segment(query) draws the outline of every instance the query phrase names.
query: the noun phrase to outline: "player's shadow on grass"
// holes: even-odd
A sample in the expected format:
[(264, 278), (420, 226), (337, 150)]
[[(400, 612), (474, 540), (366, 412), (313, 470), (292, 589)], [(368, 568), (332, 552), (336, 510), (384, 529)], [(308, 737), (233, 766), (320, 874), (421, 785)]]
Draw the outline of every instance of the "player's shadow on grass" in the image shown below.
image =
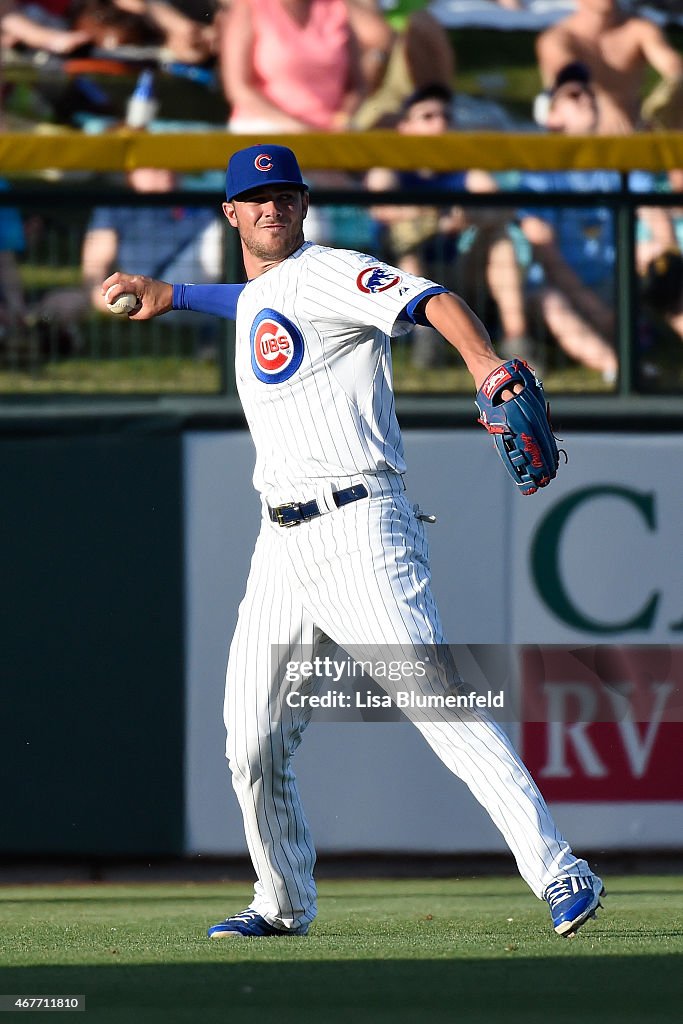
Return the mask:
[[(127, 966), (113, 961), (111, 966), (0, 968), (0, 990), (4, 993), (41, 994), (86, 994), (86, 1021), (101, 1024), (192, 1024), (196, 1022), (251, 1020), (305, 1024), (414, 1024), (418, 1021), (523, 1024), (573, 1024), (579, 1019), (609, 1023), (680, 1022), (681, 955), (608, 956), (612, 937), (596, 935), (557, 945), (557, 957), (526, 957), (521, 950), (505, 950), (504, 938), (489, 958), (459, 959), (381, 959), (381, 943), (377, 955), (342, 961), (312, 959), (312, 941), (278, 940), (276, 950), (253, 939), (254, 960), (232, 962), (231, 942), (241, 942), (239, 956), (245, 956), (242, 940), (226, 940), (211, 947), (212, 963)], [(273, 953), (281, 959), (264, 962), (263, 957)], [(28, 1020), (42, 1020), (44, 1015), (28, 1014)]]

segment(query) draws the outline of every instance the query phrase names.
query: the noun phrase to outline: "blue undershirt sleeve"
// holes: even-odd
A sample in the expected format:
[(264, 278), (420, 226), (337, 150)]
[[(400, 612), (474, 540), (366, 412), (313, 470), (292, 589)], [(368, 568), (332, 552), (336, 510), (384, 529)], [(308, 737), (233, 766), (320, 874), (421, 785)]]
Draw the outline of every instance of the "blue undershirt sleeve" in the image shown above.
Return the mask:
[(432, 326), (426, 317), (424, 311), (417, 307), (432, 295), (443, 293), (449, 290), (441, 285), (435, 285), (426, 289), (409, 301), (402, 311), (400, 315), (399, 319), (408, 321), (415, 324), (425, 326)]
[(182, 284), (173, 284), (172, 309), (189, 310), (206, 313), (226, 319), (236, 319), (236, 312), (237, 302), (245, 284), (208, 284), (204, 285)]

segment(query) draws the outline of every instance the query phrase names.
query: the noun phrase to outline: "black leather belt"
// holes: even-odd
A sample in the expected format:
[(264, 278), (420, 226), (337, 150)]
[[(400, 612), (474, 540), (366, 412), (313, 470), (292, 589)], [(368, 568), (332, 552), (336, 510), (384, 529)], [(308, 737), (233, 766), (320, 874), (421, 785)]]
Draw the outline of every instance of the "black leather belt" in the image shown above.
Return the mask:
[[(316, 500), (312, 500), (304, 503), (287, 503), (274, 508), (269, 508), (270, 520), (283, 527), (291, 527), (320, 516), (322, 513)], [(359, 484), (334, 492), (333, 499), (338, 508), (367, 497), (369, 493), (365, 485)]]

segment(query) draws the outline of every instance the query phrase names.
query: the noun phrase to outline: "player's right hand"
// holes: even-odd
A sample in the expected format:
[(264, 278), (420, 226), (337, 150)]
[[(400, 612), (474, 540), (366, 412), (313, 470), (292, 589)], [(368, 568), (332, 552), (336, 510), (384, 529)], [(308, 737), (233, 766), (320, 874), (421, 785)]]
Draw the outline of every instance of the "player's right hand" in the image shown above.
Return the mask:
[(107, 302), (112, 303), (118, 295), (125, 293), (133, 293), (138, 296), (142, 305), (138, 312), (130, 316), (130, 320), (147, 320), (172, 310), (173, 285), (165, 282), (141, 275), (130, 275), (119, 272), (115, 272), (104, 280), (101, 287), (103, 297), (111, 289), (107, 297)]

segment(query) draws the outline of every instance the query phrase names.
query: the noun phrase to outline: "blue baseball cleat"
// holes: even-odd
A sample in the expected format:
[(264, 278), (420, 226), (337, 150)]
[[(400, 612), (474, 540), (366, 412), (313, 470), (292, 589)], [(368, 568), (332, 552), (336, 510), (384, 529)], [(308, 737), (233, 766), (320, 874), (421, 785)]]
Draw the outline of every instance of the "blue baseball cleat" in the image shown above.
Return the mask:
[(207, 932), (209, 938), (214, 939), (237, 937), (268, 937), (298, 935), (305, 935), (308, 930), (308, 925), (301, 926), (297, 929), (291, 930), (278, 929), (266, 921), (263, 917), (253, 910), (247, 909), (209, 928)]
[(599, 876), (591, 875), (585, 877), (577, 876), (563, 876), (557, 879), (548, 886), (543, 897), (549, 903), (553, 926), (556, 933), (564, 937), (573, 937), (582, 925), (595, 916), (597, 908), (602, 906), (600, 899), (606, 892)]

